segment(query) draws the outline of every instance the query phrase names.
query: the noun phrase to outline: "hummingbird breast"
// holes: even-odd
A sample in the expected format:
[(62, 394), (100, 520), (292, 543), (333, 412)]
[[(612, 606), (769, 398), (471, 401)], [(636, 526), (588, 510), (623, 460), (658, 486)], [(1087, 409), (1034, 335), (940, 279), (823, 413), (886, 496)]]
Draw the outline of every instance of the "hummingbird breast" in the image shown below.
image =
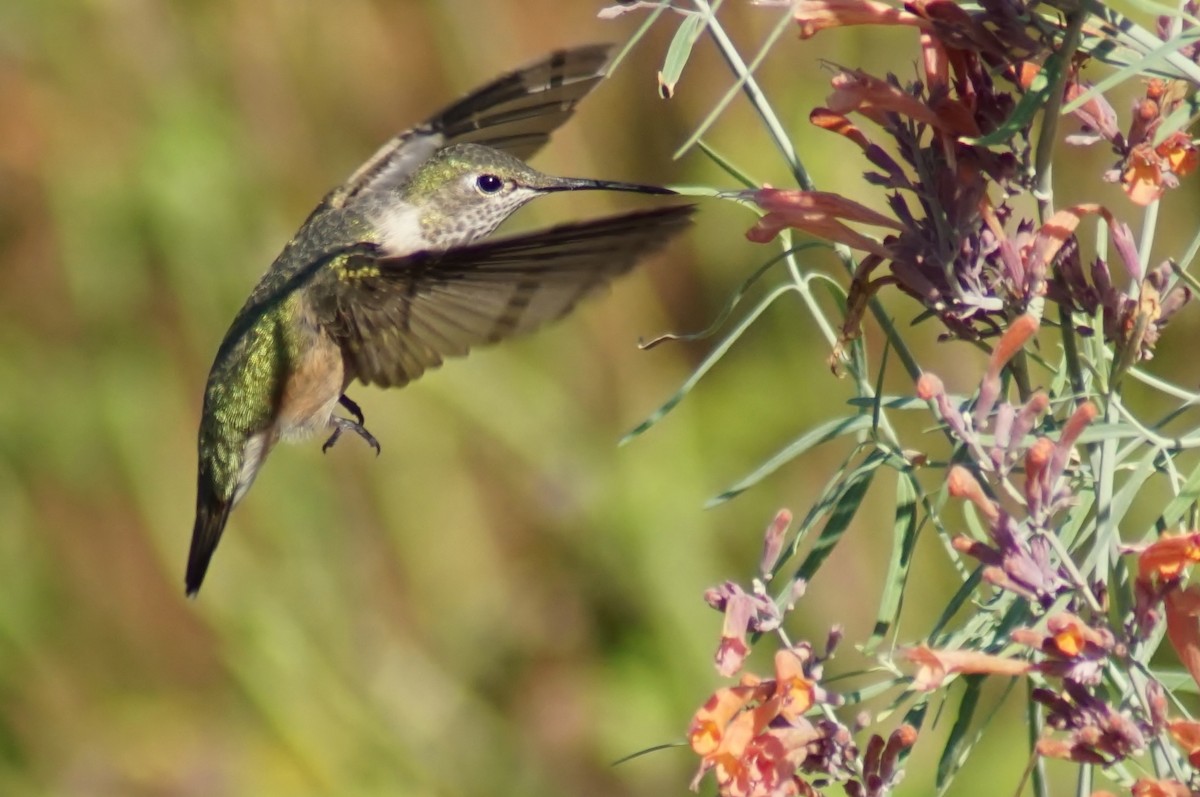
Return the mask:
[(345, 384), (343, 357), (339, 347), (305, 308), (298, 320), (290, 370), (282, 390), (274, 425), (277, 438), (290, 442), (305, 439), (325, 430)]
[(267, 455), (279, 440), (301, 440), (326, 429), (345, 382), (341, 351), (316, 322), (303, 293), (296, 292), (271, 312), (263, 313), (223, 346), (209, 376), (200, 433), (201, 478), (210, 481), (212, 491), (221, 499), (235, 505), (248, 490)]

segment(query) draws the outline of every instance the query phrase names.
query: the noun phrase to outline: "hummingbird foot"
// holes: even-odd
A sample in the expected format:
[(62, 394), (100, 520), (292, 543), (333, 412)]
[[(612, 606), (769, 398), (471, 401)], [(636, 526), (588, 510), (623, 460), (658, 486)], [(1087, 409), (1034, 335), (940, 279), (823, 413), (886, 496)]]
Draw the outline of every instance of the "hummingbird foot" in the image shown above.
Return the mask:
[(365, 422), (364, 415), (359, 405), (343, 393), (339, 397), (338, 401), (343, 407), (347, 409), (361, 427)]
[[(321, 448), (324, 453), (334, 446), (344, 431), (351, 431), (363, 438), (375, 451), (377, 456), (381, 453), (381, 446), (375, 437), (365, 429), (363, 425), (359, 422), (337, 416), (331, 416), (329, 423), (334, 427), (334, 431)], [(349, 408), (351, 412), (358, 408), (356, 404), (353, 409)], [(361, 411), (357, 414), (361, 419)]]

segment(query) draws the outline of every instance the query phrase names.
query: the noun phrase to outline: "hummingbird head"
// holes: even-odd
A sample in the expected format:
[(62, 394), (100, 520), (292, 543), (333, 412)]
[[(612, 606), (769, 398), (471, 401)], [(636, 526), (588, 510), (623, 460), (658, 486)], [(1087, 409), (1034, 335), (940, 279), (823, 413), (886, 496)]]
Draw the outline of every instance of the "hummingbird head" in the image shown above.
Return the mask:
[(512, 213), (536, 197), (557, 191), (602, 190), (628, 191), (647, 194), (674, 194), (667, 188), (598, 180), (556, 177), (539, 172), (508, 153), (481, 144), (455, 144), (441, 149), (418, 168), (403, 189), (405, 201), (420, 209), (420, 222), (424, 239), (428, 244), (441, 248), (461, 245), (491, 233)]

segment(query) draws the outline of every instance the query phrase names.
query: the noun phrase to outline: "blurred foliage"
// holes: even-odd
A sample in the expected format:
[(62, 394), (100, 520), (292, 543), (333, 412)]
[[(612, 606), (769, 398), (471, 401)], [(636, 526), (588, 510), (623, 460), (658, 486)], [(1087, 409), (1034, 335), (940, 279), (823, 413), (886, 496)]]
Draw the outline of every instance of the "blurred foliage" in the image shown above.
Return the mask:
[[(800, 315), (776, 306), (670, 418), (626, 448), (614, 443), (677, 388), (709, 344), (672, 344), (639, 353), (638, 338), (703, 327), (759, 261), (733, 206), (705, 206), (694, 234), (569, 320), (539, 336), (457, 361), (403, 391), (353, 390), (384, 448), (382, 457), (350, 442), (322, 457), (318, 443), (280, 448), (235, 516), (199, 600), (183, 599), (182, 572), (194, 506), (195, 438), (203, 383), (217, 343), (251, 286), (319, 197), (386, 139), (474, 85), (561, 45), (626, 38), (638, 21), (599, 22), (593, 4), (543, 1), (305, 3), (10, 0), (0, 6), (0, 667), (0, 793), (7, 795), (681, 794), (695, 763), (688, 752), (670, 749), (613, 768), (609, 762), (647, 746), (681, 739), (692, 711), (718, 681), (710, 665), (720, 620), (699, 598), (706, 585), (753, 570), (762, 529), (779, 506), (807, 507), (840, 454), (820, 451), (714, 512), (701, 505), (853, 392), (827, 373), (824, 347)], [(649, 182), (726, 184), (727, 179), (697, 153), (673, 163), (669, 156), (730, 84), (713, 48), (698, 47), (670, 103), (658, 99), (656, 78), (671, 32), (655, 29), (536, 161), (545, 171)], [(887, 56), (888, 39), (873, 31), (801, 44), (788, 34), (759, 73), (790, 130), (805, 130), (804, 113), (825, 92), (820, 57), (872, 68)], [(887, 562), (870, 525), (891, 523), (887, 502), (857, 525), (828, 570), (865, 592), (817, 591), (806, 607), (821, 630), (834, 618), (865, 635), (874, 619), (871, 586)], [(787, 183), (749, 109), (736, 100), (707, 140), (760, 179)], [(636, 199), (594, 196), (544, 200), (521, 213), (511, 229), (614, 209)], [(810, 151), (806, 157), (822, 187), (842, 190), (859, 180), (857, 161)], [(777, 16), (731, 2), (725, 26), (748, 45), (763, 38)], [(1023, 762), (983, 753), (967, 772), (1020, 771)], [(927, 618), (937, 609), (912, 594), (905, 615)], [(1189, 314), (1171, 332), (1186, 336), (1196, 321)], [(940, 356), (983, 358), (961, 346)], [(1177, 222), (1196, 212), (1176, 201)]]

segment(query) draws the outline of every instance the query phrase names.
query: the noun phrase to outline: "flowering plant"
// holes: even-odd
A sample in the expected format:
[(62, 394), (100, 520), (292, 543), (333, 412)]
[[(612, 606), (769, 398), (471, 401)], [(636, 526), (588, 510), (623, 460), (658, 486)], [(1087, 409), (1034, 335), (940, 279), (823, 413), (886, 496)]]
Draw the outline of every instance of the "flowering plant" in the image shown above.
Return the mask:
[[(817, 190), (752, 72), (723, 29), (715, 3), (621, 3), (604, 14), (675, 10), (683, 19), (659, 78), (664, 98), (672, 95), (701, 32), (709, 33), (778, 146), (797, 185), (788, 189), (759, 184), (703, 142), (717, 112), (690, 138), (746, 188), (715, 193), (761, 212), (746, 238), (761, 245), (779, 241), (788, 274), (639, 433), (666, 414), (767, 306), (786, 293), (798, 293), (830, 343), (830, 365), (855, 386), (850, 412), (813, 430), (720, 497), (732, 498), (817, 444), (850, 437), (856, 442), (844, 465), (799, 524), (784, 510), (769, 524), (760, 571), (748, 588), (731, 581), (708, 592), (707, 602), (724, 615), (716, 669), (736, 684), (718, 688), (693, 717), (686, 741), (701, 760), (694, 787), (711, 774), (720, 796), (817, 795), (836, 783), (851, 795), (886, 795), (900, 780), (906, 759), (930, 728), (932, 702), (957, 696), (957, 717), (945, 743), (935, 785), (944, 792), (987, 723), (978, 709), (986, 682), (1024, 684), (1030, 766), (1012, 783), (1048, 793), (1044, 762), (1058, 758), (1081, 766), (1076, 793), (1091, 794), (1094, 771), (1128, 795), (1186, 794), (1200, 791), (1200, 725), (1176, 698), (1155, 655), (1164, 638), (1196, 686), (1200, 684), (1200, 583), (1188, 584), (1200, 551), (1194, 516), (1200, 471), (1187, 457), (1200, 438), (1163, 431), (1199, 398), (1147, 370), (1169, 323), (1193, 296), (1187, 268), (1200, 245), (1200, 231), (1185, 252), (1159, 251), (1154, 235), (1158, 209), (1196, 168), (1200, 155), (1188, 131), (1200, 77), (1197, 2), (1159, 19), (1152, 33), (1100, 3), (918, 0), (897, 5), (869, 0), (762, 0), (759, 12), (782, 14), (755, 65), (788, 29), (805, 39), (854, 25), (910, 28), (919, 74), (914, 81), (837, 66), (825, 102), (807, 115), (816, 133), (833, 133), (864, 162), (861, 196)], [(895, 474), (894, 548), (875, 631), (859, 649), (878, 658), (875, 685), (838, 692), (827, 673), (844, 630), (834, 625), (822, 649), (789, 636), (787, 618), (848, 528), (874, 477), (885, 470)], [(879, 300), (894, 289), (916, 303), (944, 340), (990, 352), (971, 395), (955, 395), (920, 361)], [(937, 624), (916, 638), (900, 638), (897, 623), (918, 533), (934, 529), (961, 581)], [(1075, 148), (1103, 145), (1112, 159), (1093, 181), (1120, 185), (1119, 203), (1056, 206), (1053, 165)], [(828, 243), (846, 267), (841, 319), (830, 321), (810, 288), (822, 275), (806, 266), (797, 232)], [(907, 371), (907, 391), (881, 396), (884, 373), (870, 373), (863, 330), (875, 324)], [(906, 411), (932, 412), (940, 436), (918, 450), (903, 444), (893, 417)], [(1146, 533), (1125, 527), (1136, 499), (1161, 480), (1171, 495)], [(1131, 381), (1176, 403), (1159, 422), (1140, 418), (1124, 401)], [(753, 639), (776, 643), (771, 676), (744, 672)], [(1136, 82), (1138, 95), (1127, 112), (1114, 107), (1105, 94)], [(825, 524), (789, 578), (778, 579), (821, 521)], [(870, 709), (868, 698), (891, 690), (894, 699), (884, 710)], [(1083, 77), (1093, 69), (1110, 68), (1095, 86)]]

